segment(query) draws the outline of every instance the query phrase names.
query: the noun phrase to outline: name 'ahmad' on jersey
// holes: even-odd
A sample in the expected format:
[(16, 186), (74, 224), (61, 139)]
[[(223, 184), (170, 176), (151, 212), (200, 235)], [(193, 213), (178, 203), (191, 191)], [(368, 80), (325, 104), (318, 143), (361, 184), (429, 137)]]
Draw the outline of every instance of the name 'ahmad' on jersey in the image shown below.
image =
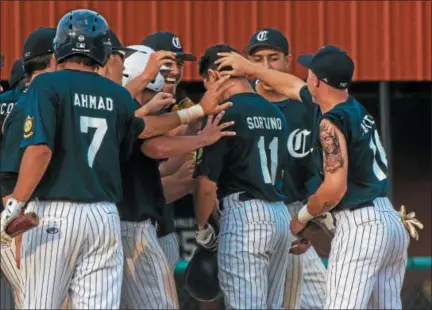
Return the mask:
[(388, 185), (388, 174), (386, 154), (381, 142), (375, 122), (373, 118), (359, 102), (352, 97), (346, 102), (338, 105), (323, 115), (323, 119), (328, 119), (339, 128), (346, 138), (348, 153), (348, 183), (346, 195), (336, 208), (352, 208), (359, 207), (363, 205), (371, 205), (373, 200), (378, 197), (383, 197), (387, 195)]
[[(52, 158), (47, 170), (34, 195), (41, 200), (63, 200), (77, 202), (119, 202), (122, 197), (120, 166), (120, 145), (132, 122), (135, 108), (135, 103), (127, 91), (122, 87), (96, 73), (73, 70), (63, 70), (51, 73), (45, 73), (36, 77), (32, 82), (28, 90), (26, 98), (27, 102), (23, 138), (21, 147), (24, 148), (30, 145), (47, 144), (52, 151)], [(143, 122), (140, 129), (143, 129)]]
[(197, 165), (195, 176), (205, 175), (211, 180), (217, 183), (219, 199), (234, 193), (246, 192), (254, 198), (269, 201), (282, 201), (285, 197), (282, 193), (282, 177), (283, 171), (286, 167), (286, 159), (288, 155), (287, 145), (288, 133), (286, 120), (278, 108), (256, 93), (243, 93), (234, 95), (229, 99), (234, 105), (225, 112), (222, 122), (235, 121), (235, 125), (228, 130), (236, 131), (236, 136), (223, 138), (216, 143), (197, 152)]

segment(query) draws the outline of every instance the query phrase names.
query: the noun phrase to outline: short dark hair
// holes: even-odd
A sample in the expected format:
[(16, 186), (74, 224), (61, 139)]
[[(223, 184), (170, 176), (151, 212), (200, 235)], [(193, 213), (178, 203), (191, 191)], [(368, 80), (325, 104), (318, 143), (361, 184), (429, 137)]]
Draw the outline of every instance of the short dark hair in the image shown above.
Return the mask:
[(85, 66), (90, 67), (93, 69), (96, 69), (100, 67), (100, 66), (96, 61), (89, 57), (85, 55), (79, 55), (75, 54), (64, 58), (60, 61), (58, 61), (58, 64), (67, 63), (73, 63), (80, 64)]
[(49, 53), (51, 54), (47, 54), (34, 57), (26, 60), (24, 60), (23, 65), (24, 72), (26, 77), (28, 78), (32, 76), (32, 74), (36, 71), (44, 70), (48, 67), (53, 54)]
[[(214, 45), (207, 48), (204, 54), (200, 59), (199, 64), (199, 75), (203, 77), (207, 77), (209, 68), (210, 69), (215, 69), (219, 66), (214, 62), (219, 58), (218, 53), (227, 52), (234, 52), (239, 53), (237, 50), (226, 44), (217, 44), (219, 45)], [(233, 69), (230, 67), (223, 67), (220, 71), (229, 71)]]

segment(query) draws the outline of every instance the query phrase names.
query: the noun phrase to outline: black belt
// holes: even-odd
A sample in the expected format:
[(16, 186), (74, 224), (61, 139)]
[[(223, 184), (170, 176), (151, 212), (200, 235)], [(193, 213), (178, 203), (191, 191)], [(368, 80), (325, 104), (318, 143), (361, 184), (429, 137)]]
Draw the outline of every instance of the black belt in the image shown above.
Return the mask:
[(257, 199), (254, 197), (249, 193), (247, 192), (243, 192), (238, 195), (238, 197), (239, 201), (244, 202), (251, 200)]

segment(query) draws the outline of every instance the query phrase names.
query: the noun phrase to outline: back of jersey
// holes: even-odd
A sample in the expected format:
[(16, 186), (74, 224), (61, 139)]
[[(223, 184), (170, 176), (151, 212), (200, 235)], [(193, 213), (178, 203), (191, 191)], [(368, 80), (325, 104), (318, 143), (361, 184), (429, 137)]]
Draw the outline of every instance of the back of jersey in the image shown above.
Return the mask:
[(95, 73), (72, 70), (63, 70), (57, 72), (42, 74), (33, 80), (27, 95), (27, 106), (24, 130), (24, 138), (20, 147), (37, 144), (47, 144), (52, 151), (52, 158), (47, 170), (34, 195), (43, 200), (64, 200), (76, 202), (98, 202), (102, 201), (117, 202), (121, 200), (122, 193), (120, 168), (119, 147), (124, 136), (133, 119), (134, 103), (128, 92), (122, 87), (109, 80), (102, 77)]
[(280, 201), (284, 199), (282, 192), (282, 177), (286, 164), (288, 153), (286, 146), (288, 137), (287, 123), (283, 115), (278, 108), (256, 93), (241, 93), (233, 96), (229, 99), (234, 106), (227, 110), (222, 122), (235, 121), (235, 125), (230, 130), (236, 131), (236, 136), (223, 138), (213, 145), (205, 148), (202, 153), (197, 155), (197, 167), (196, 176), (205, 175), (218, 184), (218, 199), (234, 193), (245, 192), (254, 198), (269, 201)]
[(370, 205), (375, 198), (386, 196), (388, 187), (387, 172), (388, 174), (386, 155), (379, 136), (375, 120), (358, 101), (351, 97), (346, 102), (338, 105), (323, 115), (323, 118), (329, 120), (339, 128), (346, 138), (348, 153), (348, 186), (345, 196), (338, 206), (338, 208), (354, 208), (366, 205)]

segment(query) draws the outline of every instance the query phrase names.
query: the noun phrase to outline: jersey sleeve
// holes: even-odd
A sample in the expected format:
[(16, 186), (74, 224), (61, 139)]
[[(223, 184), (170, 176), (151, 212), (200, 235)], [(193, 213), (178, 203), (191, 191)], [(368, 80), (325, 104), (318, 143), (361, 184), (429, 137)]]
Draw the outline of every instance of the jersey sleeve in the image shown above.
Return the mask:
[(26, 97), (26, 106), (24, 114), (23, 137), (21, 144), (21, 148), (24, 148), (30, 145), (38, 145), (43, 144), (48, 145), (51, 150), (54, 150), (57, 119), (58, 99), (54, 90), (55, 83), (46, 77), (46, 73), (35, 78), (32, 82), (28, 90)]
[[(212, 181), (216, 183), (221, 175), (229, 148), (229, 137), (222, 137), (219, 141), (212, 145), (199, 149), (196, 153), (196, 167), (194, 175), (194, 178), (201, 176), (206, 176)], [(228, 121), (235, 120), (233, 116), (228, 109), (226, 113), (220, 122), (223, 123)], [(207, 118), (203, 120), (203, 128), (207, 122)], [(229, 128), (229, 130), (235, 131), (235, 126)]]
[(341, 132), (344, 136), (347, 143), (348, 145), (350, 140), (351, 135), (351, 131), (349, 119), (348, 115), (345, 114), (342, 110), (338, 109), (333, 109), (323, 115), (322, 120), (325, 119), (329, 121), (337, 127)]
[(303, 104), (307, 105), (308, 108), (312, 108), (316, 105), (313, 100), (312, 96), (309, 90), (305, 84), (300, 90), (299, 94), (300, 98), (303, 103)]

